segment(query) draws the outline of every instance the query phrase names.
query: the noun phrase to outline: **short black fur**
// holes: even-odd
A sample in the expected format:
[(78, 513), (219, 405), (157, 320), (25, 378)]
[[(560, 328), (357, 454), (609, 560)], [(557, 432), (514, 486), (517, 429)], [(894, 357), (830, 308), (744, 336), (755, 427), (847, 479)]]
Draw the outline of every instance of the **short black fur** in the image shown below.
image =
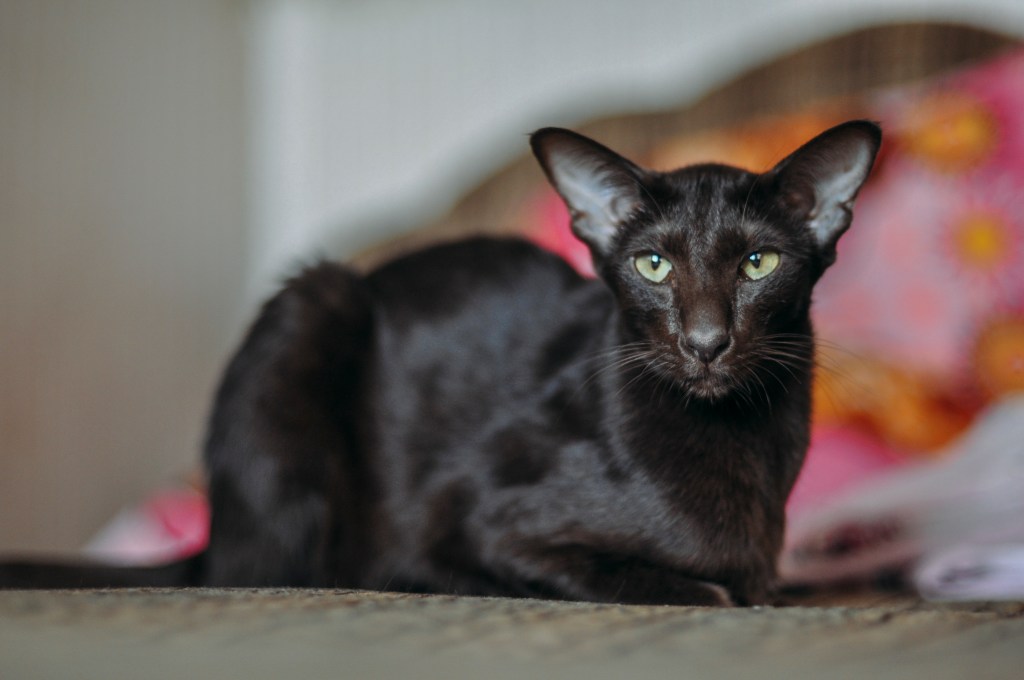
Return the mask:
[(203, 555), (167, 567), (147, 570), (8, 564), (0, 566), (0, 581), (9, 586), (192, 584), (215, 586), (323, 586), (638, 603), (718, 604), (766, 602), (771, 594), (784, 526), (784, 504), (802, 464), (808, 441), (813, 349), (809, 310), (813, 285), (835, 257), (835, 243), (849, 224), (851, 206), (879, 148), (880, 131), (873, 123), (853, 121), (827, 131), (762, 175), (720, 165), (699, 165), (663, 174), (643, 169), (591, 140), (563, 129), (541, 129), (530, 140), (542, 167), (571, 210), (574, 232), (591, 247), (600, 281), (584, 280), (560, 259), (522, 241), (480, 238), (434, 247), (394, 261), (363, 277), (338, 264), (322, 263), (304, 270), (266, 304), (225, 374), (215, 400), (205, 452), (212, 516), (210, 545)]

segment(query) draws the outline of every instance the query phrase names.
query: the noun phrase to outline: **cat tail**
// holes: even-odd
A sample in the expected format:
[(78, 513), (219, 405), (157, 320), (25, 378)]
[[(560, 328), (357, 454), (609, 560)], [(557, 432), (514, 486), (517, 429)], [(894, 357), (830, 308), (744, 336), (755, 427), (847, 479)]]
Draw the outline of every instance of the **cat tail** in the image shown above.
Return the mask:
[(80, 589), (167, 587), (199, 586), (205, 552), (201, 552), (186, 558), (166, 564), (150, 566), (116, 566), (84, 561), (52, 561), (14, 560), (0, 562), (0, 589)]

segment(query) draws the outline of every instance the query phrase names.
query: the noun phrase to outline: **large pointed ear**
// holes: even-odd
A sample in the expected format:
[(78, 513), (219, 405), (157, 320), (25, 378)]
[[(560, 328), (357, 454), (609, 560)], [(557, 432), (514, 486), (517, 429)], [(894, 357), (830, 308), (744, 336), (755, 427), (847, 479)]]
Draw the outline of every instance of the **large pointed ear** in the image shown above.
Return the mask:
[(770, 172), (775, 182), (774, 187), (786, 207), (799, 216), (813, 233), (826, 267), (834, 261), (836, 244), (851, 223), (853, 203), (862, 185), (868, 176), (881, 143), (881, 128), (873, 122), (859, 120), (843, 123), (824, 132), (801, 147), (779, 163)]
[(568, 130), (557, 128), (544, 128), (534, 133), (530, 140), (533, 151), (550, 182), (565, 202), (570, 212), (572, 229), (576, 236), (589, 246), (595, 261), (599, 261), (607, 255), (618, 229), (639, 206), (641, 198), (641, 182), (644, 172), (641, 168), (595, 141)]

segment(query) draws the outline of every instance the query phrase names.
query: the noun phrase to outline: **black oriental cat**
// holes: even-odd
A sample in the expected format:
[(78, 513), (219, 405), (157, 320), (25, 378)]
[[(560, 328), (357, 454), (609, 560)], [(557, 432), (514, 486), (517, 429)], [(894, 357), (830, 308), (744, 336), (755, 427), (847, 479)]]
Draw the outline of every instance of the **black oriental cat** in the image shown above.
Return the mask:
[(141, 569), (8, 563), (0, 571), (7, 586), (207, 585), (212, 586), (316, 586), (553, 598), (628, 603), (755, 604), (770, 598), (784, 527), (784, 505), (807, 450), (814, 348), (809, 313), (813, 285), (835, 258), (836, 242), (850, 224), (852, 204), (874, 161), (882, 134), (874, 123), (854, 120), (826, 131), (761, 175), (722, 165), (699, 165), (665, 173), (645, 170), (586, 137), (563, 129), (540, 129), (530, 142), (548, 178), (570, 209), (573, 232), (590, 247), (600, 281), (584, 280), (559, 258), (522, 241), (479, 238), (418, 251), (363, 276), (328, 262), (307, 268), (266, 304), (227, 370), (214, 404), (205, 451), (212, 515), (210, 545), (204, 553), (174, 565)]

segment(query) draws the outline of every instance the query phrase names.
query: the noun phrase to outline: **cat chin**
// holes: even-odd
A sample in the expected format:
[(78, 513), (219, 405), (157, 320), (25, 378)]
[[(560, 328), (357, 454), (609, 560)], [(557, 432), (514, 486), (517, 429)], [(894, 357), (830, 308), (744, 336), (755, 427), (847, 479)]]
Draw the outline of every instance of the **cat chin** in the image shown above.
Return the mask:
[(685, 387), (686, 391), (693, 397), (711, 403), (719, 402), (731, 395), (734, 389), (727, 381), (708, 378), (690, 382)]
[(724, 400), (734, 394), (736, 390), (736, 384), (728, 370), (721, 367), (708, 367), (701, 365), (696, 365), (692, 362), (683, 362), (682, 364), (672, 366), (668, 377), (673, 382), (690, 398), (711, 403), (715, 403)]

